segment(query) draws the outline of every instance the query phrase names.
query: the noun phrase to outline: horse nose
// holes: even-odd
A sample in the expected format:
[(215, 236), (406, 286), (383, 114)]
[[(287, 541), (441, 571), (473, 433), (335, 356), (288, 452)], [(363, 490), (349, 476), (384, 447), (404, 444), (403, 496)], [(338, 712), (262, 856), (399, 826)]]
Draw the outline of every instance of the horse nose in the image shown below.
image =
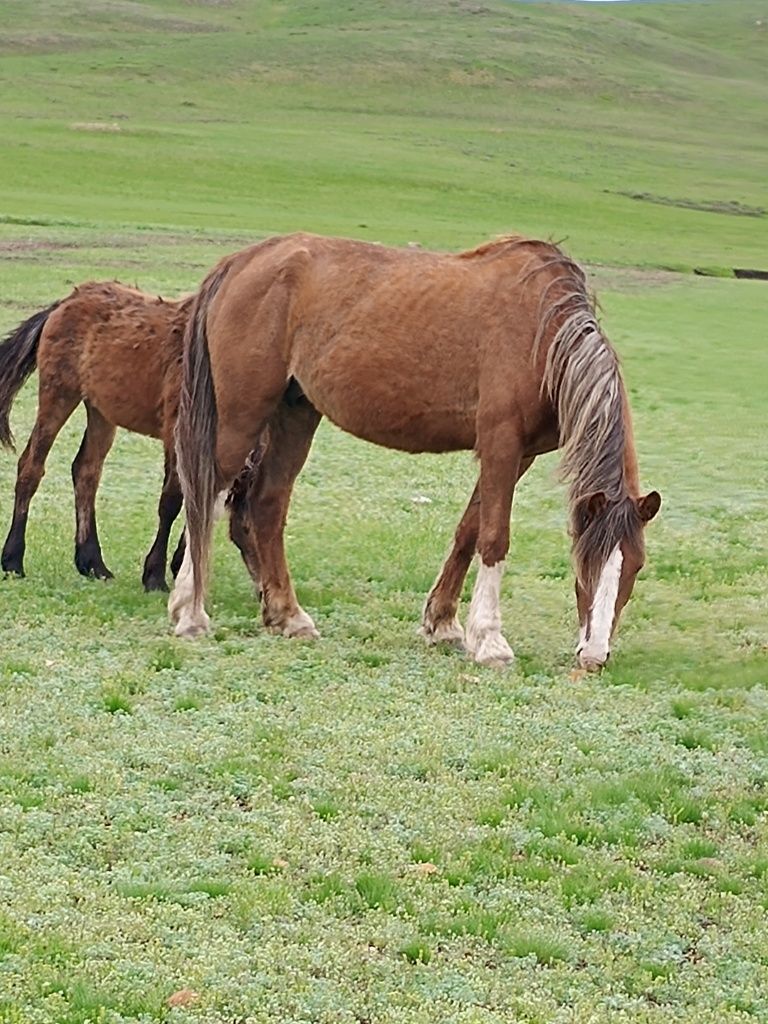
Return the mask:
[(579, 656), (579, 661), (582, 668), (589, 672), (600, 672), (607, 661), (607, 656), (605, 661), (600, 661), (592, 657), (580, 655)]

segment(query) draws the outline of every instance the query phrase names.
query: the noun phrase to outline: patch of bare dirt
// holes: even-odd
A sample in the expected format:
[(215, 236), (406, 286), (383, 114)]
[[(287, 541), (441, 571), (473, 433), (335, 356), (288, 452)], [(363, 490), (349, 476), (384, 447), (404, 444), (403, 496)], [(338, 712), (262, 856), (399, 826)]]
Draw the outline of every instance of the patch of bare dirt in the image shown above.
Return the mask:
[(21, 240), (0, 241), (0, 257), (7, 255), (11, 256), (24, 253), (44, 251), (55, 251), (60, 250), (75, 249), (79, 247), (77, 243), (73, 242), (56, 242), (25, 240)]
[(75, 131), (100, 132), (116, 133), (122, 130), (120, 125), (116, 122), (78, 122), (70, 124), (70, 128)]
[(591, 265), (586, 268), (590, 286), (599, 292), (603, 290), (638, 291), (678, 284), (686, 279), (687, 275), (680, 272), (658, 268), (617, 267), (601, 265)]
[(698, 211), (738, 216), (756, 217), (761, 218), (766, 216), (768, 212), (765, 208), (750, 206), (734, 200), (722, 200), (700, 201), (684, 198), (675, 198), (646, 193), (623, 191), (605, 190), (609, 194), (620, 195), (634, 200)]
[(56, 54), (74, 51), (82, 48), (86, 43), (86, 39), (82, 35), (46, 32), (8, 32), (0, 41), (0, 53), (14, 53), (20, 51), (51, 52)]

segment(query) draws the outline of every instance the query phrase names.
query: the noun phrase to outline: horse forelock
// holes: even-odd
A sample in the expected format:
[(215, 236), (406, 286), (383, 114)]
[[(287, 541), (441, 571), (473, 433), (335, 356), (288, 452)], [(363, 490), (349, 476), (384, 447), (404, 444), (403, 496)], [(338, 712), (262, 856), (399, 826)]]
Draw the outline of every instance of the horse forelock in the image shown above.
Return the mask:
[(584, 516), (581, 509), (572, 510), (571, 530), (573, 541), (573, 560), (577, 577), (581, 585), (589, 592), (594, 592), (601, 573), (612, 552), (619, 545), (642, 561), (644, 546), (643, 524), (634, 497), (626, 495), (619, 500), (607, 503), (601, 511), (591, 518)]

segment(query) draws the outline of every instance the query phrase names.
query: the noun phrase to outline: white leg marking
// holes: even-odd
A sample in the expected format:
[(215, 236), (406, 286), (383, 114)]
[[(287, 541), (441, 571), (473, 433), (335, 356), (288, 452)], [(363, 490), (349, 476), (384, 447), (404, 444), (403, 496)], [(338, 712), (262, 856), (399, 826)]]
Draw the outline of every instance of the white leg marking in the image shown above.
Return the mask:
[(610, 652), (610, 643), (623, 561), (622, 549), (617, 545), (606, 562), (599, 579), (589, 614), (589, 637), (580, 648), (579, 659), (584, 668), (594, 668), (604, 665)]
[(187, 544), (182, 564), (179, 570), (173, 590), (170, 595), (168, 605), (168, 611), (171, 622), (175, 624), (175, 632), (177, 636), (189, 638), (203, 634), (208, 631), (210, 619), (201, 605), (195, 607), (193, 581), (193, 568), (189, 545)]
[(168, 601), (168, 612), (170, 620), (174, 623), (178, 622), (181, 613), (184, 607), (191, 604), (193, 595), (193, 580), (191, 556), (188, 542), (185, 549), (182, 563), (177, 574), (174, 586)]
[(512, 661), (514, 656), (513, 651), (501, 633), (500, 604), (500, 586), (504, 565), (503, 561), (491, 567), (480, 564), (468, 615), (466, 634), (466, 646), (478, 663), (499, 666), (505, 665)]
[(226, 508), (226, 502), (229, 492), (228, 490), (221, 490), (218, 494), (215, 502), (213, 516), (214, 522), (217, 522), (226, 516), (229, 516), (229, 509)]
[[(175, 635), (186, 638), (193, 638), (207, 633), (211, 624), (202, 602), (194, 602), (194, 576), (189, 543), (186, 544), (183, 560), (168, 602), (168, 611), (171, 622), (175, 624)], [(228, 493), (226, 489), (218, 493), (214, 506), (213, 517), (214, 523), (228, 514), (225, 504)]]

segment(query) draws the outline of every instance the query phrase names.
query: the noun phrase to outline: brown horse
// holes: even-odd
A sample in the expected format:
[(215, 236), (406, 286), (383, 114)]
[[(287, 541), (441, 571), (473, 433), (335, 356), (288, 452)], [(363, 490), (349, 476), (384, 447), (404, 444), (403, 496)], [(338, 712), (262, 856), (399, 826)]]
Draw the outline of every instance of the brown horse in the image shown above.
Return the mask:
[[(25, 380), (38, 367), (39, 391), (37, 418), (27, 445), (19, 461), (12, 525), (2, 552), (2, 570), (24, 576), (25, 533), (29, 506), (44, 474), (46, 457), (59, 431), (81, 401), (86, 406), (87, 424), (82, 443), (72, 466), (76, 513), (75, 563), (81, 574), (104, 579), (113, 577), (103, 560), (96, 526), (95, 499), (103, 464), (112, 444), (117, 426), (162, 440), (165, 451), (165, 475), (158, 508), (159, 530), (144, 563), (143, 582), (146, 590), (166, 589), (165, 570), (169, 532), (183, 501), (176, 471), (173, 434), (178, 406), (183, 335), (192, 300), (168, 301), (113, 282), (83, 284), (62, 300), (33, 315), (9, 335), (0, 349), (0, 443), (6, 447), (14, 446), (8, 418), (12, 402)], [(181, 549), (174, 560), (181, 561)]]
[[(270, 442), (267, 455), (273, 467), (283, 465), (285, 482), (302, 465), (321, 412), (347, 432), (380, 445), (411, 452), (475, 449), (480, 463), (479, 481), (456, 533), (453, 547), (426, 601), (421, 630), (430, 641), (463, 642), (478, 663), (505, 664), (514, 656), (501, 631), (499, 600), (514, 487), (536, 456), (562, 446), (569, 496), (580, 632), (577, 652), (584, 668), (597, 669), (608, 659), (612, 634), (644, 560), (643, 528), (661, 506), (657, 491), (640, 497), (628, 404), (616, 354), (600, 329), (581, 269), (553, 244), (520, 237), (500, 239), (459, 255), (395, 249), (353, 241), (300, 234), (266, 241), (224, 259), (206, 279), (197, 295), (185, 338), (184, 371), (176, 450), (187, 512), (188, 548), (168, 606), (179, 636), (195, 636), (208, 628), (204, 597), (216, 497), (229, 485), (293, 379), (318, 414), (291, 423), (292, 435)], [(281, 542), (289, 486), (274, 494), (269, 526), (256, 536), (262, 585), (271, 598), (273, 624), (302, 621), (306, 632), (314, 631), (310, 619), (296, 604)], [(475, 552), (480, 557), (465, 633), (456, 618), (461, 587)]]

